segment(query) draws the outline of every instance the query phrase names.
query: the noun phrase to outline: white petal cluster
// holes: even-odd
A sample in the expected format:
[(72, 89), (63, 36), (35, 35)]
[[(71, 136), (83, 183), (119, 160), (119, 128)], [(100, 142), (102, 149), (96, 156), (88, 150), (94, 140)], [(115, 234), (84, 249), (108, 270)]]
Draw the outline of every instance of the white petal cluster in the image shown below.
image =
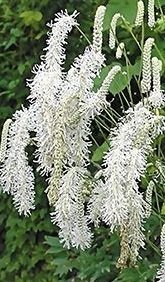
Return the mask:
[(146, 204), (145, 212), (146, 214), (146, 218), (149, 218), (150, 214), (151, 216), (152, 206), (152, 198), (153, 190), (155, 185), (153, 181), (154, 180), (151, 180), (148, 185), (147, 187), (145, 200)]
[(46, 69), (50, 69), (55, 70), (58, 75), (61, 73), (58, 70), (60, 67), (64, 62), (66, 57), (65, 52), (65, 50), (63, 46), (66, 44), (66, 40), (68, 33), (72, 30), (73, 26), (77, 26), (77, 22), (75, 19), (78, 14), (76, 11), (71, 15), (68, 15), (67, 11), (56, 14), (55, 20), (47, 25), (51, 28), (51, 32), (49, 33), (49, 37), (47, 41), (47, 46), (44, 50), (46, 51), (45, 59)]
[(114, 49), (115, 48), (116, 36), (116, 29), (117, 23), (121, 16), (120, 13), (116, 13), (112, 18), (110, 27), (109, 40), (109, 45), (110, 49)]
[(118, 46), (116, 52), (116, 59), (120, 59), (122, 57), (124, 48), (125, 46), (123, 42), (121, 42)]
[(154, 43), (154, 39), (152, 38), (148, 38), (145, 43), (144, 45), (143, 54), (143, 61), (142, 76), (141, 87), (142, 93), (146, 93), (146, 92), (150, 91), (151, 87), (151, 78), (152, 80), (151, 71), (152, 71), (151, 64), (151, 53), (152, 47)]
[(143, 22), (144, 18), (144, 4), (142, 0), (141, 0), (137, 2), (137, 12), (135, 22), (135, 26), (141, 26)]
[(148, 26), (151, 28), (153, 28), (155, 24), (155, 10), (154, 6), (155, 0), (148, 0)]

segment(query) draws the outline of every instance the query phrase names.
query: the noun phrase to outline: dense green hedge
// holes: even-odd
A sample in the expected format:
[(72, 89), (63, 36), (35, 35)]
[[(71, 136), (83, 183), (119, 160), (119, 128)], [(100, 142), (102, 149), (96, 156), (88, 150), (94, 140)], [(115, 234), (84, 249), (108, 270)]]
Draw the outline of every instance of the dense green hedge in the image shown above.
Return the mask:
[[(11, 200), (5, 195), (1, 194), (0, 211), (0, 282), (8, 281), (11, 282), (27, 282), (86, 281), (95, 281), (99, 282), (118, 281), (127, 282), (142, 281), (151, 281), (155, 273), (160, 261), (160, 252), (158, 246), (161, 223), (161, 219), (165, 213), (162, 199), (163, 193), (163, 189), (160, 182), (160, 192), (155, 192), (155, 205), (153, 214), (146, 224), (147, 242), (147, 251), (142, 252), (145, 259), (139, 262), (139, 267), (134, 269), (126, 269), (119, 273), (115, 266), (115, 263), (119, 254), (119, 239), (117, 234), (110, 236), (108, 228), (104, 227), (95, 231), (96, 235), (92, 248), (85, 252), (81, 252), (73, 250), (67, 251), (62, 248), (57, 237), (57, 229), (50, 223), (48, 203), (44, 192), (45, 186), (37, 174), (36, 197), (36, 209), (29, 218), (19, 217), (12, 204)], [(45, 23), (53, 18), (54, 13), (62, 9), (66, 8), (71, 12), (75, 9), (80, 10), (79, 20), (83, 31), (90, 39), (92, 29), (94, 14), (97, 6), (101, 4), (112, 4), (107, 6), (107, 11), (104, 24), (105, 42), (107, 45), (107, 36), (110, 20), (113, 13), (119, 10), (131, 21), (133, 21), (135, 14), (136, 1), (131, 0), (127, 1), (114, 0), (108, 1), (103, 1), (95, 0), (85, 1), (71, 0), (67, 1), (37, 0), (12, 0), (14, 1), (0, 0), (0, 57), (1, 61), (0, 68), (1, 77), (0, 82), (0, 123), (1, 127), (6, 118), (11, 117), (12, 113), (23, 104), (28, 93), (25, 79), (31, 76), (30, 70), (33, 64), (38, 62), (43, 48), (46, 37), (46, 32)], [(119, 40), (124, 40), (129, 47), (130, 57), (134, 66), (131, 70), (132, 75), (136, 74), (139, 69), (139, 54), (133, 39), (125, 26), (119, 29)], [(79, 40), (79, 33), (76, 29), (72, 34), (67, 49), (67, 60), (66, 69), (76, 55), (82, 52), (86, 42), (82, 36)], [(146, 37), (151, 36), (156, 37), (160, 52), (164, 55), (164, 45), (163, 38), (165, 34), (165, 25), (162, 21), (154, 31), (147, 30)], [(93, 161), (98, 164), (102, 157), (102, 148), (96, 149), (95, 145), (92, 147)], [(124, 89), (126, 83), (120, 76), (120, 85), (112, 85), (111, 93), (114, 95), (120, 89)], [(107, 47), (103, 47), (107, 57), (107, 63), (111, 66), (113, 56)], [(100, 80), (96, 81), (95, 86), (97, 87), (106, 74), (107, 68), (101, 76)], [(104, 139), (100, 133), (96, 137), (99, 144), (103, 143)], [(154, 172), (154, 168), (149, 168), (147, 178)], [(117, 100), (115, 107), (119, 108), (119, 103)], [(144, 180), (142, 189), (145, 189), (146, 185)], [(47, 244), (43, 244), (45, 236)], [(159, 204), (156, 198), (160, 199)], [(163, 0), (160, 3), (165, 4)]]

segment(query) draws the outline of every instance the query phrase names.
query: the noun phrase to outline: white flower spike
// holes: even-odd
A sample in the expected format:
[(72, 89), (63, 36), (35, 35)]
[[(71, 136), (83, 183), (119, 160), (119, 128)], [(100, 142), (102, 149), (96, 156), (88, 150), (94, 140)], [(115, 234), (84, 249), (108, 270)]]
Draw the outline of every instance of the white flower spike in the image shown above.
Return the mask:
[(121, 59), (121, 58), (123, 54), (123, 52), (125, 45), (122, 41), (118, 46), (116, 52), (116, 59)]
[(151, 28), (153, 28), (155, 24), (155, 10), (154, 6), (155, 0), (148, 0), (148, 26)]
[(142, 0), (141, 0), (137, 2), (137, 12), (135, 22), (135, 26), (141, 26), (143, 22), (144, 18), (144, 4)]
[(3, 162), (5, 160), (7, 147), (8, 139), (8, 134), (10, 125), (12, 121), (11, 119), (7, 119), (4, 124), (3, 127), (1, 137), (0, 152), (0, 162)]
[(151, 78), (152, 80), (151, 73), (152, 70), (151, 65), (151, 55), (152, 47), (154, 43), (154, 39), (152, 38), (148, 38), (145, 43), (144, 45), (143, 54), (143, 61), (142, 76), (141, 87), (142, 93), (147, 93), (151, 88)]
[(110, 27), (109, 40), (109, 45), (110, 49), (114, 49), (115, 48), (116, 36), (116, 29), (117, 23), (121, 16), (120, 13), (116, 13), (112, 18)]
[(96, 12), (94, 24), (93, 31), (93, 48), (95, 51), (96, 52), (101, 52), (102, 50), (102, 38), (103, 26), (103, 22), (106, 9), (106, 7), (104, 6), (99, 6)]

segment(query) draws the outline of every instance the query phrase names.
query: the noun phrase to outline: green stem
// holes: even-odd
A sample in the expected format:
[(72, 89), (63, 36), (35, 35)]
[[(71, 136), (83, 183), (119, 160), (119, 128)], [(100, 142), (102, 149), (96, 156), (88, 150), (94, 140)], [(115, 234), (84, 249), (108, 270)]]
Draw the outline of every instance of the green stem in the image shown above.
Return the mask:
[(129, 60), (127, 56), (125, 48), (124, 49), (124, 54), (126, 62), (127, 75), (128, 79), (128, 91), (131, 103), (131, 105), (134, 109), (134, 104), (132, 95), (130, 82), (131, 80), (130, 72), (129, 67)]
[(130, 33), (137, 44), (140, 50), (141, 51), (142, 51), (141, 47), (137, 39), (132, 31), (132, 30), (127, 23), (124, 17), (122, 17), (123, 22), (125, 25), (127, 29)]
[(77, 26), (76, 25), (77, 30), (81, 33), (84, 38), (85, 38), (89, 45), (91, 45), (91, 42), (90, 41), (83, 31)]
[(110, 115), (110, 118), (109, 118), (102, 114), (99, 115), (109, 122), (115, 124), (113, 125), (117, 125), (117, 123)]
[(158, 5), (160, 10), (161, 16), (164, 17), (164, 14), (159, 0), (157, 0)]
[(142, 72), (143, 60), (143, 53), (144, 39), (144, 22), (142, 25), (142, 30), (141, 43), (141, 47), (142, 51), (141, 54), (141, 58), (140, 71), (138, 81), (140, 86), (141, 72)]

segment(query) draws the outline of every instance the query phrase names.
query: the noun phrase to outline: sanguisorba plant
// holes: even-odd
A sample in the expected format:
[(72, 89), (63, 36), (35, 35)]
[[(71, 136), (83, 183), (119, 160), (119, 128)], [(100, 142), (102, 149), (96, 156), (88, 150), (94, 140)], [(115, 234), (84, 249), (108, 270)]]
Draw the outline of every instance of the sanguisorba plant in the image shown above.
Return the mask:
[[(120, 119), (115, 127), (109, 129), (109, 150), (105, 155), (102, 167), (93, 177), (89, 172), (91, 139), (92, 131), (91, 123), (99, 115), (105, 111), (111, 109), (111, 105), (106, 98), (111, 83), (122, 69), (119, 63), (113, 66), (97, 92), (93, 91), (95, 78), (99, 76), (100, 72), (105, 66), (105, 57), (102, 51), (102, 43), (103, 23), (106, 7), (100, 6), (97, 10), (94, 23), (93, 34), (93, 41), (74, 61), (67, 73), (63, 67), (65, 60), (65, 45), (69, 33), (74, 27), (80, 30), (76, 18), (78, 12), (68, 15), (67, 11), (57, 14), (54, 21), (47, 25), (52, 31), (48, 33), (47, 46), (40, 65), (36, 65), (33, 70), (33, 79), (26, 81), (30, 89), (30, 94), (28, 98), (29, 106), (18, 111), (9, 119), (5, 123), (2, 132), (0, 158), (1, 163), (0, 172), (0, 182), (3, 191), (12, 195), (14, 204), (19, 213), (28, 216), (35, 207), (35, 197), (33, 168), (28, 165), (28, 154), (25, 148), (32, 143), (36, 146), (34, 161), (38, 163), (38, 171), (48, 179), (48, 186), (46, 190), (49, 202), (55, 211), (51, 213), (52, 222), (60, 228), (59, 235), (61, 241), (66, 248), (74, 247), (84, 249), (90, 247), (92, 237), (91, 226), (92, 221), (98, 227), (100, 220), (109, 226), (111, 232), (119, 230), (121, 238), (121, 253), (117, 265), (122, 268), (128, 265), (135, 265), (139, 256), (139, 249), (145, 245), (144, 222), (151, 212), (153, 181), (149, 183), (145, 197), (139, 189), (139, 184), (147, 166), (148, 158), (154, 150), (153, 142), (158, 136), (165, 133), (165, 118), (162, 114), (162, 109), (165, 105), (165, 98), (164, 93), (161, 89), (161, 82), (160, 75), (162, 67), (162, 63), (158, 57), (152, 57), (152, 49), (154, 45), (154, 38), (147, 38), (142, 45), (136, 40), (142, 52), (142, 66), (141, 81), (139, 89), (142, 99), (138, 104), (130, 106)], [(117, 13), (113, 16), (110, 27), (109, 46), (113, 50), (117, 44), (116, 58), (120, 59), (122, 55), (127, 56), (124, 42), (118, 42), (116, 34), (116, 26), (118, 21), (126, 21), (121, 14)], [(158, 281), (165, 281), (165, 227), (163, 226), (161, 238), (161, 246), (163, 257), (161, 268), (158, 272)], [(144, 5), (142, 0), (137, 2), (137, 13), (135, 21), (135, 27), (142, 26), (144, 22)], [(152, 29), (155, 23), (154, 1), (148, 1), (148, 26)], [(89, 177), (91, 185), (90, 194), (87, 198), (84, 192)], [(133, 97), (132, 92), (129, 97)]]

